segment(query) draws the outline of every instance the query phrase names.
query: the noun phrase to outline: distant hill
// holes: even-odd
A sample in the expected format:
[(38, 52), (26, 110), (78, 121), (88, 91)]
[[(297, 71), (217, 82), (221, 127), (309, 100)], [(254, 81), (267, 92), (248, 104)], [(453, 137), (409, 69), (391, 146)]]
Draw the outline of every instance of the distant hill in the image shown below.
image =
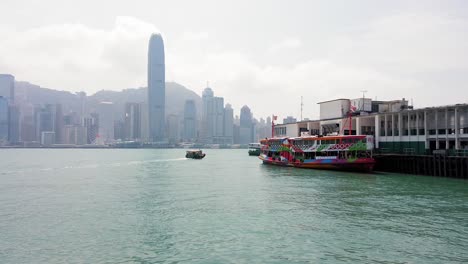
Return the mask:
[[(64, 113), (72, 111), (80, 112), (80, 100), (77, 94), (66, 91), (61, 91), (45, 88), (26, 82), (16, 82), (16, 96), (19, 101), (27, 101), (33, 104), (62, 104)], [(104, 101), (115, 103), (116, 116), (123, 116), (124, 106), (126, 102), (147, 102), (147, 87), (141, 88), (131, 88), (120, 91), (109, 91), (103, 90), (91, 95), (87, 96), (86, 101), (86, 107), (88, 112), (92, 111), (96, 108), (97, 104)], [(166, 85), (166, 115), (173, 114), (178, 114), (182, 119), (184, 108), (185, 100), (191, 99), (195, 101), (197, 108), (198, 115), (200, 116), (201, 110), (201, 97), (191, 90), (175, 82), (168, 82)]]

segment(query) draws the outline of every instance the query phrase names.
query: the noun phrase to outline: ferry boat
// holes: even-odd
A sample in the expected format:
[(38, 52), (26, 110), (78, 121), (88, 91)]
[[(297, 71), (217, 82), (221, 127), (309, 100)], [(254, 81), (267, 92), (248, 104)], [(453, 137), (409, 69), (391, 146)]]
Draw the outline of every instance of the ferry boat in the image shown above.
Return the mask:
[(186, 153), (186, 158), (197, 159), (202, 159), (207, 155), (204, 153), (202, 153), (202, 150), (187, 150)]
[(302, 168), (321, 169), (343, 170), (348, 171), (364, 171), (368, 172), (372, 171), (375, 164), (372, 154), (374, 146), (373, 136), (369, 135), (341, 135), (337, 136), (312, 136), (292, 138), (273, 138), (261, 140), (261, 153), (259, 157), (265, 164)]
[(248, 152), (249, 156), (259, 156), (261, 153), (261, 144), (259, 143), (249, 143), (249, 147)]

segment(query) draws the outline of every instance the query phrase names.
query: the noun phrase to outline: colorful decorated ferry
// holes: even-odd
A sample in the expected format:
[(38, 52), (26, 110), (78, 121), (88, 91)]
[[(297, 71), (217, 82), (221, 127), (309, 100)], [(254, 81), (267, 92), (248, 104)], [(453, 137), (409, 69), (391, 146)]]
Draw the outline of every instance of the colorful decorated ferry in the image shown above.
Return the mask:
[(367, 135), (342, 135), (338, 136), (314, 136), (291, 138), (273, 138), (261, 140), (261, 153), (259, 157), (265, 164), (303, 168), (320, 169), (326, 169), (352, 171), (372, 171), (375, 163), (372, 154), (374, 146), (373, 136)]

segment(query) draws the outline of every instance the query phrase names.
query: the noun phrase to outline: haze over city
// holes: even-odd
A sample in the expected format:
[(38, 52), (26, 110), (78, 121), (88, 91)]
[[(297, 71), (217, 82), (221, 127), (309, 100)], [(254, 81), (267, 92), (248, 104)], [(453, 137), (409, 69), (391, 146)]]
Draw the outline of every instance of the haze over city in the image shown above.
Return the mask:
[(256, 117), (264, 117), (272, 114), (300, 116), (300, 95), (304, 96), (304, 117), (318, 118), (317, 102), (337, 98), (357, 98), (365, 89), (369, 98), (388, 99), (402, 98), (413, 99), (415, 107), (462, 103), (467, 103), (468, 90), (462, 85), (468, 81), (468, 38), (466, 34), (468, 27), (467, 3), (463, 1), (392, 1), (383, 2), (367, 1), (222, 1), (145, 1), (136, 3), (109, 1), (82, 1), (78, 2), (56, 1), (7, 1), (3, 2), (0, 20), (0, 72), (14, 74), (17, 81), (26, 81), (45, 87), (76, 92), (84, 91), (90, 94), (100, 90), (117, 90), (146, 86), (147, 46), (151, 33), (160, 32), (164, 38), (166, 51), (166, 80), (179, 83), (201, 95), (208, 81), (213, 89), (238, 111), (244, 105), (250, 105)]

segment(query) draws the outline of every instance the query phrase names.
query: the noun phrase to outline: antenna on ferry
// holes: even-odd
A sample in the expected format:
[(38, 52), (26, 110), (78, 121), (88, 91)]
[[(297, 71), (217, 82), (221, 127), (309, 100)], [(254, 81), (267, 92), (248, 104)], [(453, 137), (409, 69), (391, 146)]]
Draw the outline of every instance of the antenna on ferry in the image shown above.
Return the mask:
[(367, 90), (362, 90), (359, 92), (362, 92), (363, 96), (362, 97), (363, 101), (362, 99), (362, 107), (359, 108), (361, 109), (359, 110), (364, 111), (364, 105), (365, 93), (367, 93)]
[(303, 96), (301, 96), (301, 106), (300, 121), (304, 120), (303, 119), (303, 114), (302, 116), (303, 112)]

